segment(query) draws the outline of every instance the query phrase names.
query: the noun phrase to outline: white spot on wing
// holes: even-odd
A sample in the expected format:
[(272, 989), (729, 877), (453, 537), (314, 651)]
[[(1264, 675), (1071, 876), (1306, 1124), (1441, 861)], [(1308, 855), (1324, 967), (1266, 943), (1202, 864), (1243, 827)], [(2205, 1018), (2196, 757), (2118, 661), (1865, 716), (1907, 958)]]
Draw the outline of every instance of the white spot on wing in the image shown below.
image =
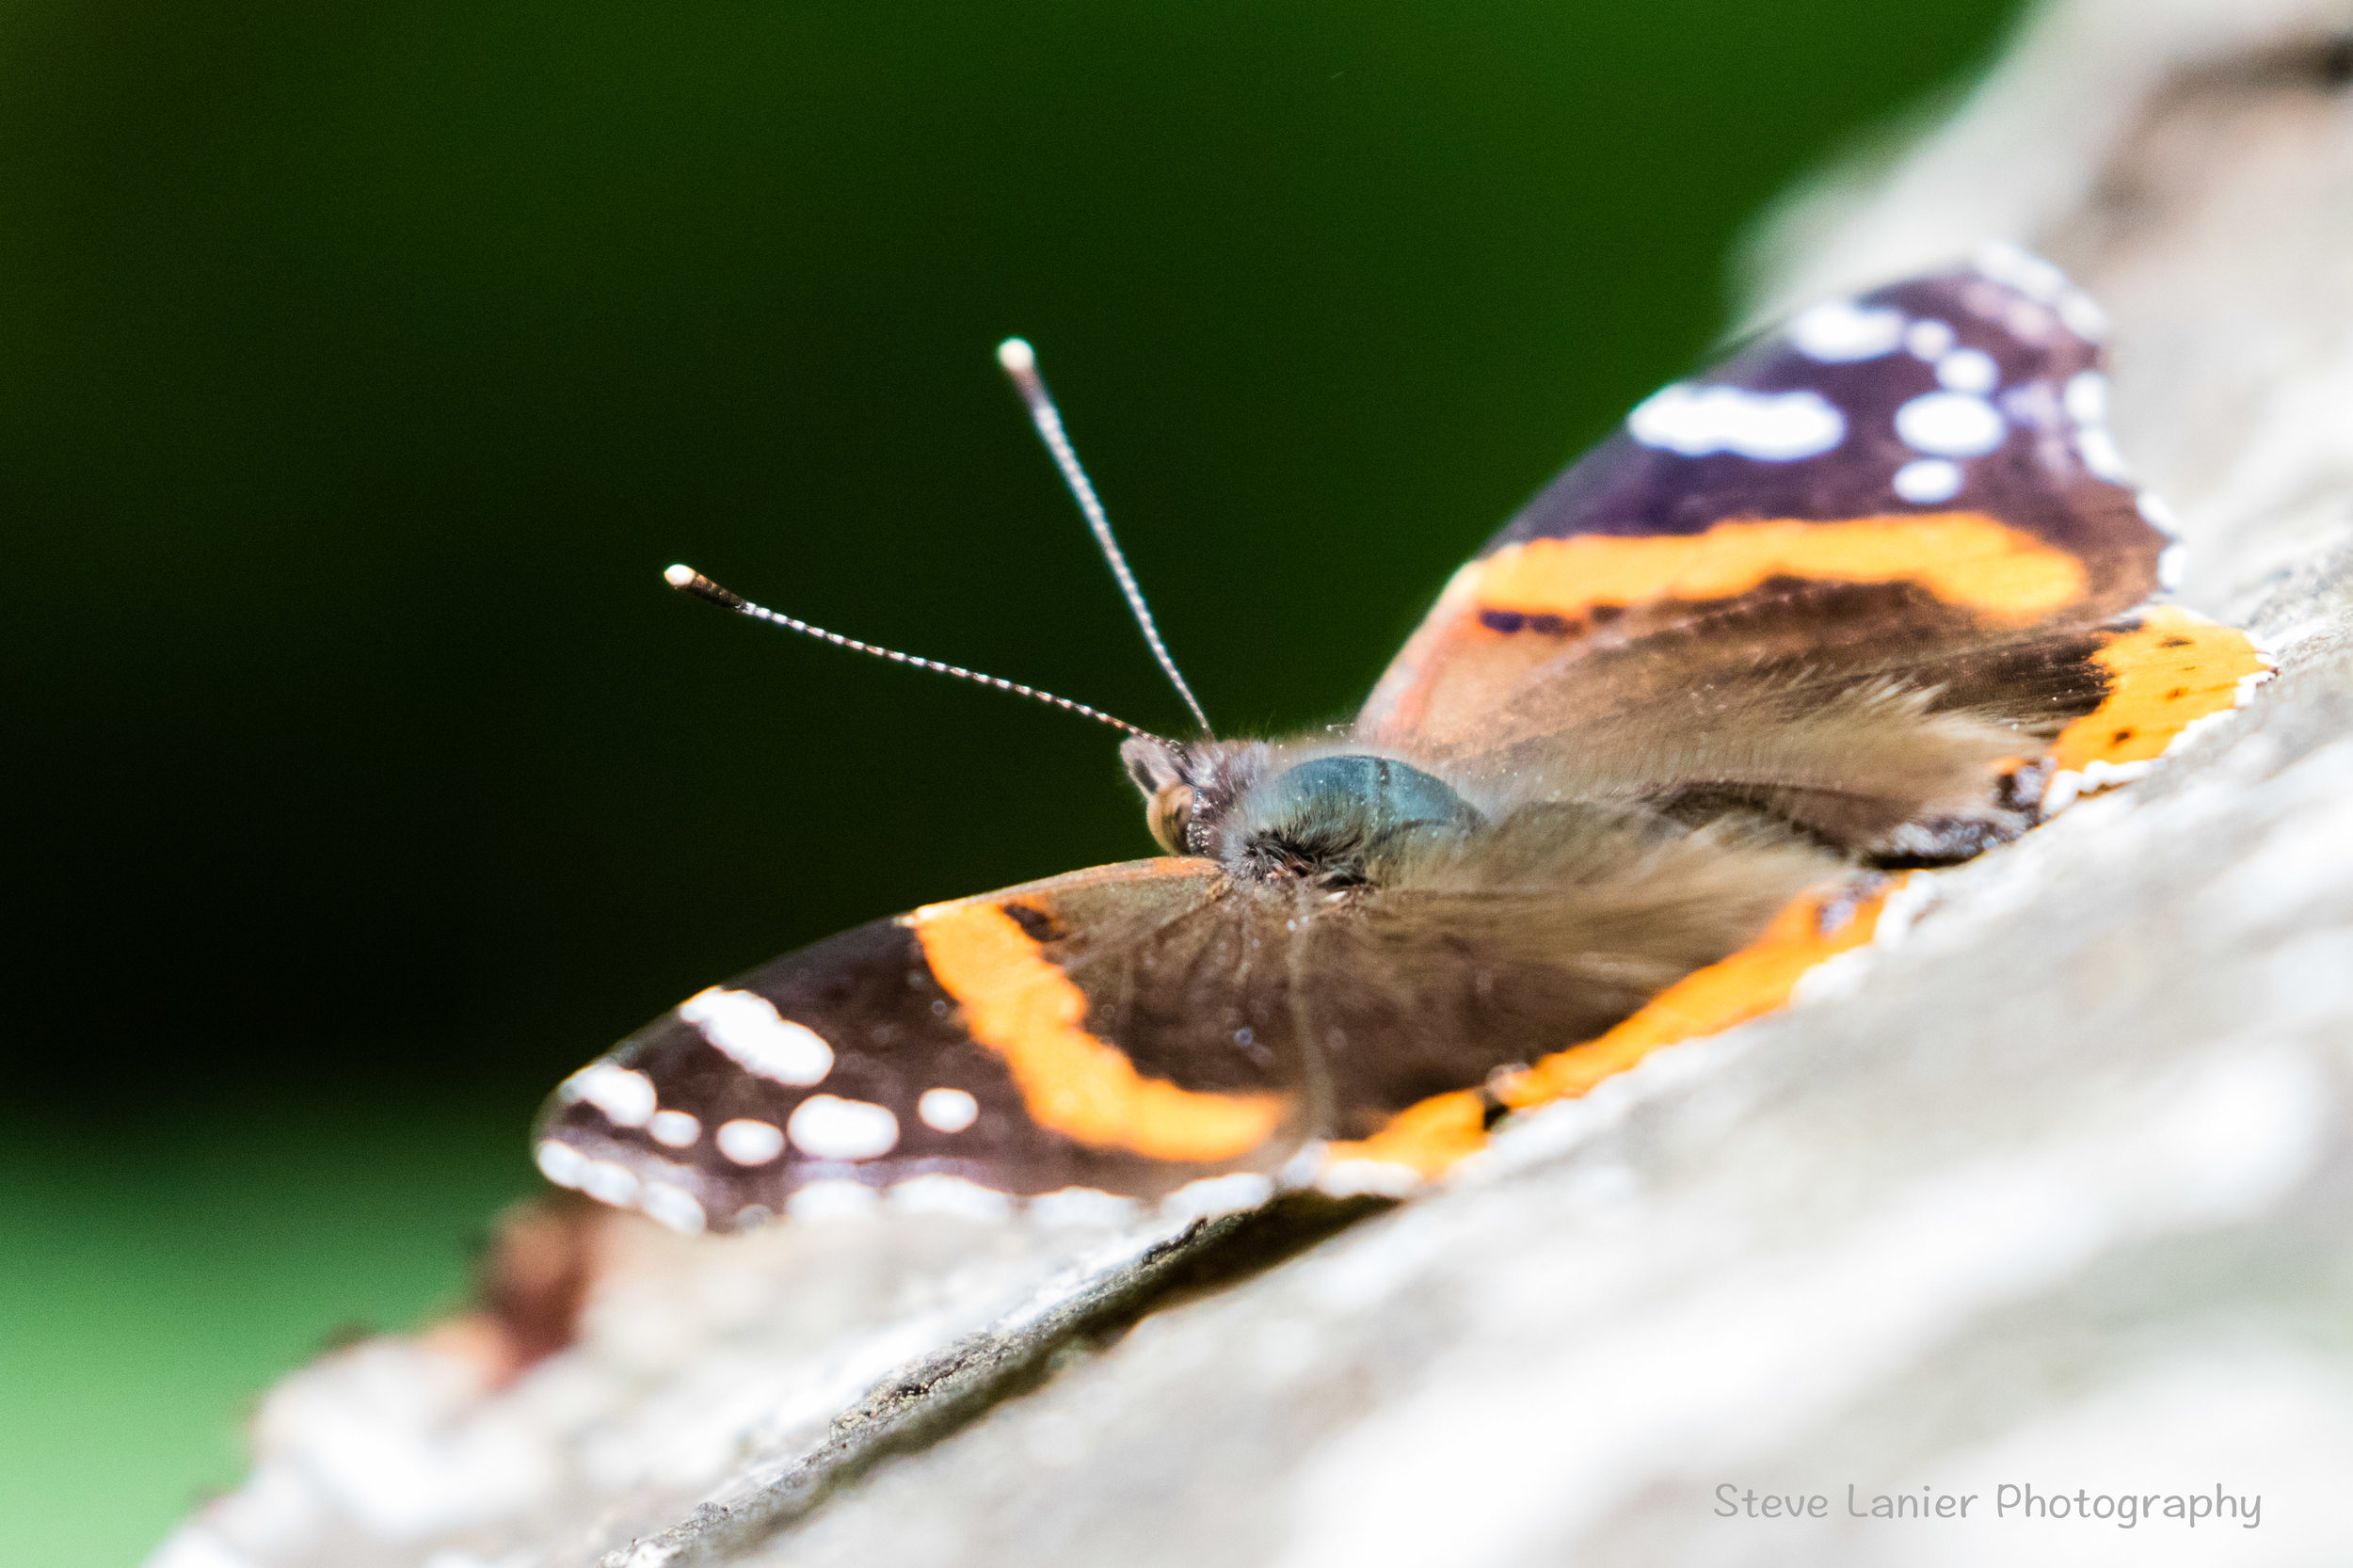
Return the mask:
[(1087, 1188), (1070, 1188), (1034, 1196), (1028, 1201), (1028, 1212), (1036, 1223), (1050, 1226), (1111, 1226), (1124, 1224), (1132, 1217), (1138, 1206), (1132, 1198)]
[(832, 1179), (811, 1182), (793, 1192), (787, 1200), (786, 1210), (795, 1223), (860, 1217), (870, 1213), (878, 1206), (879, 1195), (872, 1189), (853, 1180)]
[(1931, 504), (1948, 500), (1958, 493), (1963, 484), (1963, 473), (1958, 463), (1943, 458), (1919, 458), (1903, 465), (1893, 476), (1893, 489), (1902, 500), (1919, 504)]
[[(2096, 759), (2087, 762), (2081, 776), (2083, 781), (2080, 789), (2085, 792), (2117, 786), (2147, 776), (2157, 765), (2157, 759), (2144, 759), (2123, 762), (2110, 762)], [(2230, 715), (2226, 712), (2208, 716), (2227, 719)]]
[(890, 1208), (905, 1212), (947, 1214), (976, 1219), (1000, 1219), (1009, 1212), (1012, 1201), (1006, 1194), (987, 1189), (962, 1177), (945, 1175), (925, 1175), (894, 1185), (886, 1195)]
[(2019, 339), (2031, 343), (2045, 343), (2051, 338), (2056, 323), (2051, 312), (2029, 300), (2019, 298), (2011, 300), (2002, 313), (2002, 322), (2007, 330)]
[(2105, 375), (2095, 370), (2087, 370), (2071, 376), (2064, 389), (2063, 403), (2069, 416), (2081, 425), (2104, 425), (2108, 415), (2108, 381)]
[(1940, 386), (1949, 391), (1975, 393), (1991, 392), (1999, 383), (1999, 367), (1992, 356), (1979, 349), (1963, 347), (1955, 349), (1940, 358), (1934, 365)]
[(2180, 587), (2185, 558), (2185, 547), (2177, 542), (2167, 545), (2160, 552), (2157, 563), (2156, 573), (2160, 589), (2170, 592)]
[(2079, 289), (2071, 288), (2061, 300), (2058, 308), (2062, 320), (2069, 328), (2087, 340), (2096, 343), (2106, 338), (2110, 323), (2105, 311), (2089, 296)]
[(2057, 266), (2006, 241), (1988, 241), (1979, 246), (1973, 259), (1979, 273), (2012, 288), (2041, 304), (2056, 306), (2074, 290), (2067, 277)]
[(547, 1179), (559, 1186), (575, 1189), (581, 1186), (588, 1160), (573, 1147), (552, 1139), (541, 1141), (535, 1149), (535, 1162)]
[(1274, 1175), (1276, 1189), (1288, 1192), (1313, 1186), (1331, 1163), (1328, 1142), (1319, 1139), (1311, 1139), (1302, 1144)]
[(1897, 408), (1894, 421), (1898, 436), (1915, 451), (1946, 457), (1981, 456), (1997, 448), (2006, 437), (2008, 427), (2000, 412), (1982, 397), (1963, 392), (1938, 392), (1913, 398)]
[(2109, 433), (2103, 427), (2088, 427), (2077, 430), (2075, 444), (2086, 468), (2098, 477), (2119, 485), (2131, 483), (2132, 472)]
[(627, 1207), (632, 1204), (638, 1195), (640, 1184), (636, 1175), (625, 1167), (610, 1161), (588, 1160), (584, 1161), (581, 1172), (580, 1189), (595, 1199), (616, 1207)]
[(918, 1113), (923, 1124), (945, 1134), (958, 1132), (971, 1126), (977, 1117), (978, 1108), (976, 1098), (966, 1091), (945, 1087), (937, 1087), (924, 1092), (918, 1101)]
[(1905, 346), (1915, 358), (1933, 363), (1951, 350), (1957, 341), (1957, 334), (1948, 324), (1940, 320), (1926, 319), (1913, 323), (1905, 334)]
[(2057, 266), (2013, 245), (1994, 240), (1980, 247), (1974, 259), (1979, 273), (2008, 286), (2041, 305), (2056, 311), (2069, 330), (2094, 343), (2105, 337), (2109, 323), (2105, 312)]
[(1788, 335), (1792, 344), (1808, 357), (1822, 362), (1850, 362), (1878, 357), (1893, 351), (1904, 338), (1905, 317), (1892, 307), (1862, 308), (1849, 301), (1836, 300), (1818, 304), (1799, 314), (1789, 325)]
[(1675, 383), (1653, 394), (1628, 415), (1627, 427), (1638, 442), (1689, 457), (1727, 452), (1758, 460), (1788, 462), (1833, 450), (1845, 437), (1845, 421), (1838, 409), (1814, 392), (1804, 390), (1774, 393), (1753, 392), (1738, 387)]
[(656, 1141), (674, 1148), (684, 1148), (694, 1144), (700, 1135), (700, 1122), (690, 1113), (674, 1110), (664, 1110), (654, 1113), (648, 1124), (648, 1131)]
[(873, 1158), (889, 1152), (897, 1144), (899, 1133), (897, 1119), (886, 1106), (821, 1095), (809, 1097), (794, 1110), (786, 1126), (794, 1146), (814, 1159), (851, 1160)]
[(646, 1187), (639, 1200), (639, 1208), (649, 1216), (669, 1228), (683, 1234), (698, 1234), (706, 1228), (706, 1217), (699, 1202), (680, 1188), (654, 1182)]
[[(2130, 483), (2131, 472), (2106, 427), (2109, 385), (2105, 375), (2089, 369), (2071, 377), (2064, 388), (2062, 401), (2065, 411), (2075, 425), (2074, 441), (2078, 455), (2087, 469), (2096, 476), (2119, 484)], [(2146, 518), (2150, 504), (2144, 503), (2142, 509)]]
[(781, 1154), (785, 1145), (785, 1134), (773, 1124), (756, 1119), (734, 1119), (720, 1125), (714, 1135), (714, 1142), (722, 1155), (738, 1164), (755, 1166), (770, 1162)]
[(1317, 1189), (1328, 1196), (1346, 1197), (1369, 1194), (1402, 1198), (1422, 1186), (1424, 1178), (1413, 1168), (1389, 1162), (1366, 1160), (1345, 1160), (1333, 1162), (1318, 1176)]
[(649, 1077), (609, 1062), (599, 1062), (578, 1071), (564, 1081), (558, 1092), (568, 1103), (585, 1102), (597, 1108), (613, 1125), (632, 1128), (644, 1126), (655, 1111), (656, 1093)]
[(1164, 1214), (1180, 1219), (1204, 1218), (1256, 1208), (1268, 1201), (1274, 1188), (1271, 1177), (1257, 1173), (1236, 1173), (1226, 1176), (1198, 1179), (1180, 1188), (1162, 1200), (1161, 1209)]
[(679, 1017), (696, 1026), (707, 1041), (750, 1073), (787, 1084), (805, 1087), (822, 1080), (833, 1065), (833, 1050), (822, 1037), (805, 1026), (781, 1017), (768, 1000), (751, 992), (713, 986), (693, 997), (677, 1008)]

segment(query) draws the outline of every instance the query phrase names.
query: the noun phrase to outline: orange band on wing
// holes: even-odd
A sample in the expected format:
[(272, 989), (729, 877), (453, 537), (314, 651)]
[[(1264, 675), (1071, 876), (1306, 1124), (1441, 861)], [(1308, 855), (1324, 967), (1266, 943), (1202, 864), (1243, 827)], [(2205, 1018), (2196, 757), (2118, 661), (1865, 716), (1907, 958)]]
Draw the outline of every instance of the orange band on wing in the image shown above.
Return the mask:
[(1241, 1156), (1260, 1144), (1273, 1133), (1289, 1108), (1282, 1096), (1198, 1093), (1138, 1074), (1124, 1052), (1084, 1030), (1087, 999), (1000, 905), (982, 901), (931, 906), (907, 917), (935, 979), (963, 1007), (965, 1025), (974, 1039), (1004, 1059), (1032, 1119), (1089, 1147), (1124, 1149), (1156, 1160), (1211, 1163)]
[(1462, 1090), (1431, 1096), (1393, 1115), (1371, 1137), (1359, 1141), (1335, 1141), (1327, 1145), (1326, 1158), (1333, 1161), (1362, 1160), (1401, 1166), (1426, 1176), (1434, 1176), (1486, 1144), (1486, 1106), (1477, 1090)]
[(2035, 620), (2081, 598), (2087, 587), (2086, 570), (2075, 555), (1977, 512), (1870, 517), (1824, 522), (1782, 520), (1724, 521), (1696, 535), (1624, 536), (1596, 535), (1531, 539), (1505, 546), (1474, 567), (1472, 591), (1477, 608), (1532, 615), (1573, 616), (1598, 606), (1625, 607), (1667, 600), (1703, 601), (1733, 598), (1778, 576), (1850, 583), (1914, 582), (1943, 600), (2018, 624)]
[[(1791, 903), (1749, 946), (1677, 982), (1603, 1035), (1545, 1056), (1528, 1068), (1498, 1079), (1488, 1089), (1497, 1102), (1511, 1110), (1525, 1110), (1559, 1098), (1579, 1096), (1660, 1048), (1721, 1032), (1785, 1005), (1801, 977), (1824, 960), (1869, 942), (1886, 897), (1899, 882), (1848, 909), (1835, 907), (1836, 894), (1809, 894)], [(1395, 1114), (1369, 1139), (1330, 1144), (1328, 1159), (1380, 1160), (1434, 1177), (1487, 1143), (1486, 1103), (1476, 1089), (1432, 1096)]]
[(2138, 628), (2117, 634), (2091, 657), (2109, 676), (2109, 693), (2099, 708), (2070, 724), (2055, 741), (2052, 756), (2061, 769), (2080, 771), (2094, 760), (2118, 765), (2159, 757), (2188, 724), (2238, 705), (2243, 681), (2272, 667), (2244, 632), (2169, 605), (2140, 611)]
[(1870, 942), (1887, 896), (1901, 880), (1850, 908), (1838, 910), (1833, 895), (1810, 894), (1792, 902), (1750, 945), (1667, 987), (1639, 1011), (1596, 1038), (1549, 1055), (1495, 1086), (1497, 1098), (1514, 1110), (1585, 1093), (1600, 1080), (1632, 1066), (1657, 1048), (1721, 1032), (1785, 1005), (1802, 975), (1825, 960)]

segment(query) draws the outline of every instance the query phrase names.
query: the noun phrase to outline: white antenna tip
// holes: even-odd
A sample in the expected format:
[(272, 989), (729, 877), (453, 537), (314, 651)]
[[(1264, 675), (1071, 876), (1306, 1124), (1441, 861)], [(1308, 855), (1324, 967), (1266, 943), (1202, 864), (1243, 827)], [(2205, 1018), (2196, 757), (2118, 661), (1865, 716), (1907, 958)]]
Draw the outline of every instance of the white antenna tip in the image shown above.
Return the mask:
[(682, 564), (673, 564), (663, 572), (666, 582), (674, 587), (683, 588), (692, 584), (697, 575), (694, 568)]
[(1035, 356), (1032, 345), (1024, 340), (1016, 336), (1003, 341), (998, 347), (997, 356), (1001, 366), (1009, 373), (1019, 375), (1031, 372), (1034, 369)]

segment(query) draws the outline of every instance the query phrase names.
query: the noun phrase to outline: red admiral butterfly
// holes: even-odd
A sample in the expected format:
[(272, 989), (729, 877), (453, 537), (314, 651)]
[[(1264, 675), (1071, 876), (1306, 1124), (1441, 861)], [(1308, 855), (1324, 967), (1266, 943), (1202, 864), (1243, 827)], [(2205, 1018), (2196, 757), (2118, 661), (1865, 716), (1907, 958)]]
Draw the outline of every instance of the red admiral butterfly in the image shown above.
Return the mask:
[[(1120, 751), (1164, 855), (935, 905), (856, 928), (699, 993), (563, 1083), (540, 1117), (536, 1156), (549, 1178), (685, 1229), (739, 1229), (817, 1194), (879, 1189), (970, 1200), (1081, 1189), (1147, 1198), (1210, 1177), (1227, 1201), (1248, 1201), (1281, 1169), (1433, 1174), (1479, 1145), (1500, 1114), (1584, 1088), (1654, 1048), (1779, 1006), (1810, 965), (1869, 937), (1888, 871), (1957, 861), (2019, 834), (2077, 793), (2141, 772), (2193, 721), (2233, 708), (2269, 666), (2245, 635), (2160, 602), (2169, 538), (2151, 503), (2135, 496), (2105, 427), (2097, 308), (2048, 263), (1996, 246), (1967, 266), (1814, 307), (1710, 374), (1661, 390), (1541, 493), (1455, 575), (1347, 731), (1276, 742), (1161, 739), (1059, 697), (843, 639), (750, 604), (682, 567), (671, 582), (734, 609), (854, 647), (1051, 700), (1130, 731)], [(1168, 673), (1199, 716), (1144, 606), (1023, 344), (1000, 352)]]

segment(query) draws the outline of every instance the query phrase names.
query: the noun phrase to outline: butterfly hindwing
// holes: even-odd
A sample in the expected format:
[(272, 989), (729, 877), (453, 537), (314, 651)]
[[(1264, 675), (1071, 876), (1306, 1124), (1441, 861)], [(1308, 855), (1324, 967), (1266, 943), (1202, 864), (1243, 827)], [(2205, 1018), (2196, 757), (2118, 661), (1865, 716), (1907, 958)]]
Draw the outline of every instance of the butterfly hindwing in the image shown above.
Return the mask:
[(1648, 812), (1564, 805), (1531, 808), (1448, 857), (1417, 868), (1410, 885), (1338, 901), (1305, 923), (1302, 1016), (1330, 1098), (1318, 1130), (1335, 1140), (1364, 1140), (1429, 1097), (1469, 1089), (1606, 1032), (1679, 978), (1735, 951), (1803, 888), (1839, 872), (1836, 859), (1777, 831), (1721, 827), (1684, 834)]

